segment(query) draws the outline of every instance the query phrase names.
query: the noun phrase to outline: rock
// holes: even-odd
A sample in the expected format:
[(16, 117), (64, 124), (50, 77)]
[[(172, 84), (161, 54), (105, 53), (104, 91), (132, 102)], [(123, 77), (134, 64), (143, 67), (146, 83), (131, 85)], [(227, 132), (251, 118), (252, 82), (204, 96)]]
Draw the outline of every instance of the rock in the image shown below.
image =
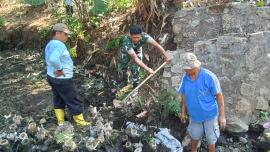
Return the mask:
[[(218, 78), (222, 77), (221, 82), (221, 86), (224, 93), (226, 112), (227, 115), (233, 115), (227, 119), (227, 130), (232, 133), (240, 133), (248, 131), (252, 116), (256, 109), (261, 110), (269, 110), (270, 96), (270, 69), (268, 65), (270, 64), (270, 42), (270, 6), (258, 8), (253, 5), (238, 3), (232, 3), (225, 8), (223, 12), (218, 14), (207, 11), (207, 8), (202, 7), (198, 9), (190, 10), (180, 10), (176, 12), (173, 21), (174, 42), (177, 42), (177, 48), (181, 48), (181, 50), (177, 50), (171, 55), (174, 56), (174, 63), (166, 67), (166, 71), (171, 71), (170, 75), (165, 73), (166, 77), (166, 83), (163, 83), (165, 89), (174, 88), (180, 81), (182, 73), (177, 64), (181, 65), (181, 55), (185, 52), (192, 51), (197, 55), (203, 66), (216, 74)], [(241, 148), (235, 150), (233, 145), (231, 151), (241, 151)], [(241, 143), (246, 143), (245, 139), (241, 139)], [(257, 115), (253, 120), (258, 120)], [(179, 52), (177, 57), (175, 52)], [(261, 131), (259, 127), (258, 131)]]
[(32, 66), (30, 65), (28, 65), (25, 69), (26, 72), (33, 72), (34, 70)]
[(269, 106), (268, 100), (267, 102), (264, 98), (265, 97), (260, 96), (260, 97), (255, 98), (257, 99), (257, 104), (256, 109), (259, 110), (267, 110)]
[(232, 143), (233, 142), (233, 138), (228, 138), (228, 142)]
[(190, 26), (194, 28), (195, 27), (199, 25), (200, 24), (200, 20), (194, 20), (189, 22)]
[(265, 129), (263, 133), (263, 137), (265, 138), (267, 142), (269, 142), (270, 145), (270, 128), (266, 129)]
[(248, 142), (248, 140), (247, 139), (243, 137), (239, 137), (239, 141), (244, 144), (247, 144)]
[(241, 152), (243, 151), (238, 148), (233, 148), (232, 151), (235, 152)]
[(11, 149), (9, 141), (6, 139), (0, 139), (0, 142), (1, 150), (6, 151), (11, 151)]
[(64, 146), (62, 146), (64, 151), (75, 151), (77, 148), (77, 146), (75, 142), (71, 140), (67, 140), (69, 141), (65, 141), (63, 145)]
[(182, 71), (181, 66), (178, 62), (178, 64), (173, 65), (171, 69), (171, 72), (176, 73), (181, 73)]
[(172, 76), (171, 72), (166, 70), (164, 70), (163, 75), (164, 78), (168, 78)]
[(238, 118), (234, 116), (231, 117), (233, 118), (229, 118), (227, 124), (227, 130), (232, 133), (240, 133), (247, 132), (249, 128), (248, 124), (244, 122)]
[[(219, 36), (216, 38), (208, 40), (198, 41), (194, 37), (189, 35), (189, 40), (193, 40), (192, 45), (194, 47), (194, 51), (202, 63), (203, 67), (207, 68), (217, 75), (218, 79), (222, 75), (221, 86), (224, 91), (224, 95), (229, 101), (225, 100), (226, 106), (226, 113), (233, 114), (241, 120), (245, 125), (239, 124), (247, 130), (252, 114), (255, 110), (256, 106), (260, 110), (267, 110), (270, 99), (270, 88), (269, 90), (270, 83), (268, 73), (270, 72), (270, 68), (266, 65), (270, 61), (267, 55), (270, 49), (270, 44), (266, 41), (270, 39), (270, 31), (265, 31), (261, 32), (246, 35), (228, 34), (225, 36)], [(181, 58), (176, 60), (177, 63), (170, 65), (166, 70), (170, 69), (171, 73), (174, 78), (171, 78), (172, 83), (167, 83), (165, 88), (168, 89), (176, 86), (177, 80), (177, 75), (181, 79), (182, 72), (177, 73), (178, 65), (181, 66)], [(181, 50), (177, 50), (181, 57), (182, 52), (190, 51), (189, 49), (185, 49), (185, 51)], [(184, 32), (192, 34), (194, 32), (189, 29)], [(178, 47), (182, 47), (183, 41), (181, 41), (181, 45), (179, 41)], [(244, 6), (244, 8), (250, 11), (249, 6)], [(204, 38), (209, 39), (206, 35)], [(185, 34), (181, 35), (185, 37)], [(246, 29), (243, 29), (244, 32)]]
[(180, 11), (176, 12), (174, 20), (175, 19), (178, 18), (176, 19), (181, 18), (182, 18), (186, 16), (187, 16), (188, 12), (187, 14), (187, 11)]
[(185, 147), (189, 146), (191, 143), (191, 138), (187, 135), (186, 135), (183, 140), (182, 142), (182, 146)]
[(37, 131), (37, 124), (34, 122), (32, 122), (28, 124), (27, 130), (29, 133), (33, 133)]
[(244, 121), (248, 121), (250, 120), (250, 116), (252, 112), (252, 108), (250, 103), (244, 98), (243, 98), (239, 101), (238, 101), (235, 109), (237, 109), (238, 113), (237, 111), (237, 116), (241, 119), (246, 120)]
[(169, 80), (163, 79), (162, 78), (162, 83), (165, 85), (169, 85)]
[(269, 101), (270, 104), (270, 91), (269, 89), (269, 93), (265, 95), (265, 99)]
[(244, 82), (241, 86), (240, 90), (242, 95), (245, 96), (253, 96), (255, 91), (255, 87), (250, 84), (245, 83)]
[(225, 152), (225, 150), (226, 152), (225, 147), (221, 146), (217, 146), (217, 152)]
[(217, 144), (220, 145), (227, 145), (228, 143), (225, 137), (221, 134), (219, 138), (218, 139)]
[(270, 129), (265, 129), (262, 136), (259, 140), (257, 145), (260, 152), (261, 151), (269, 151), (270, 149)]
[(260, 96), (263, 96), (265, 99), (266, 100), (270, 101), (270, 89), (267, 88), (267, 87), (264, 87), (260, 88)]
[(41, 124), (43, 124), (47, 122), (45, 118), (41, 118), (39, 122)]
[(21, 132), (23, 133), (20, 133), (18, 138), (21, 140), (28, 139), (28, 134), (25, 132)]
[(49, 147), (47, 145), (44, 145), (41, 147), (41, 151), (44, 152), (48, 151)]
[(180, 25), (177, 25), (173, 26), (173, 33), (175, 34), (179, 34), (181, 31), (181, 26)]
[(22, 116), (20, 115), (14, 115), (12, 119), (13, 121), (16, 125), (20, 125), (22, 120), (23, 120)]
[(259, 151), (269, 151), (270, 150), (270, 146), (269, 142), (268, 142), (264, 140), (260, 141), (257, 143), (258, 152)]
[(249, 131), (254, 133), (259, 134), (263, 133), (264, 129), (262, 124), (257, 124), (251, 123), (249, 126)]
[(260, 87), (260, 96), (263, 96), (269, 93), (269, 91), (266, 87), (262, 87), (261, 89)]
[(177, 51), (168, 51), (166, 52), (168, 56), (168, 57), (172, 59), (172, 60), (171, 64), (167, 65), (169, 64), (165, 65), (165, 67), (170, 67), (170, 66), (175, 64), (178, 63), (179, 57), (179, 55)]
[(179, 76), (175, 76), (171, 77), (172, 86), (174, 87), (178, 87), (180, 83), (181, 79)]

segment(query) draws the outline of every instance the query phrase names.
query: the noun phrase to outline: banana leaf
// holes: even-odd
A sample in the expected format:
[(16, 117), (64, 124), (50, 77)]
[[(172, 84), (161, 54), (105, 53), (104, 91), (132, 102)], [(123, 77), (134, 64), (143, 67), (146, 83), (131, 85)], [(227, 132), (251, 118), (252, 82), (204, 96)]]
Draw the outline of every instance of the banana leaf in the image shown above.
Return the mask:
[(91, 1), (93, 2), (93, 7), (91, 9), (92, 13), (97, 14), (102, 14), (106, 12), (107, 12), (108, 8), (108, 4), (107, 0), (95, 0)]
[(24, 0), (24, 2), (33, 6), (36, 6), (45, 4), (45, 0)]

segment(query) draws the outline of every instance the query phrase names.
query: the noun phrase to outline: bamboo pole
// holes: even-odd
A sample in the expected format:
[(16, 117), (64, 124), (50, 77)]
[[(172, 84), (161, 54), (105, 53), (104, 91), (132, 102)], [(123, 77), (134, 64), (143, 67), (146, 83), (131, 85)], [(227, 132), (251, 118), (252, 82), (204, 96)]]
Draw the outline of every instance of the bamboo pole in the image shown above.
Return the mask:
[(153, 74), (151, 74), (143, 81), (133, 90), (123, 99), (123, 103), (124, 102), (138, 89), (147, 81), (155, 74), (166, 65), (166, 62), (164, 62), (159, 68), (155, 70)]

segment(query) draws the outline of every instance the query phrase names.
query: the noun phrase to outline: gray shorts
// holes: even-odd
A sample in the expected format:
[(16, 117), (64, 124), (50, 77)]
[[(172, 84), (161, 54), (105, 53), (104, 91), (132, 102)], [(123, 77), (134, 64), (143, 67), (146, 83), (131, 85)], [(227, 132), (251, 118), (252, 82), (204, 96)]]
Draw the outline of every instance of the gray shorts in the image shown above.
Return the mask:
[(204, 134), (205, 134), (208, 145), (213, 144), (215, 144), (218, 138), (219, 138), (220, 132), (217, 118), (215, 118), (213, 119), (208, 121), (202, 122), (195, 122), (190, 119), (190, 121), (188, 127), (188, 132), (192, 139), (195, 140), (200, 140)]

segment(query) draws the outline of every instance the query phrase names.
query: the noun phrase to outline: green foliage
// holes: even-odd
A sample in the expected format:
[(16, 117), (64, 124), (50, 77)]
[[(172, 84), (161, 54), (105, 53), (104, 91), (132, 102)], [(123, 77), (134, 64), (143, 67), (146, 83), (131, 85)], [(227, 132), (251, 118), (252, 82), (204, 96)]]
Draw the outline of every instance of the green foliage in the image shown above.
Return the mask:
[(260, 111), (260, 116), (259, 114), (260, 119), (265, 120), (269, 118), (269, 113), (265, 111)]
[(150, 143), (155, 143), (155, 137), (154, 136), (150, 134), (151, 135), (147, 135), (144, 137), (147, 142)]
[(116, 11), (121, 12), (126, 10), (132, 6), (133, 6), (133, 1), (135, 0), (108, 0), (108, 3), (109, 11)]
[(74, 48), (69, 48), (71, 49), (68, 49), (72, 58), (77, 58), (78, 57), (77, 52), (78, 51)]
[(107, 46), (106, 44), (106, 49), (119, 49), (121, 47), (123, 40), (124, 37), (121, 37), (114, 39), (108, 42)]
[(261, 1), (256, 2), (256, 6), (258, 7), (262, 7), (265, 6), (265, 2), (263, 0), (259, 0)]
[(90, 11), (95, 15), (102, 14), (113, 11), (121, 12), (126, 10), (132, 6), (133, 4), (133, 0), (87, 0), (90, 1), (91, 7)]
[(33, 6), (36, 6), (45, 4), (45, 0), (24, 0), (24, 2)]
[(69, 123), (65, 123), (62, 125), (57, 127), (57, 129), (55, 131), (54, 135), (54, 139), (58, 144), (67, 142), (68, 141), (72, 141), (73, 139), (74, 134), (74, 130), (73, 126)]
[(5, 21), (3, 17), (1, 15), (0, 18), (0, 28), (4, 27), (5, 23)]
[(73, 33), (70, 38), (72, 42), (73, 41), (76, 41), (77, 39), (78, 38), (84, 40), (85, 38), (83, 26), (83, 24), (84, 23), (80, 22), (80, 20), (76, 18), (71, 16), (67, 16), (67, 25), (69, 28)]
[(60, 9), (55, 9), (55, 11), (54, 9), (52, 13), (55, 18), (57, 18), (58, 22), (62, 22), (65, 18), (66, 15), (64, 11)]
[(107, 12), (108, 7), (107, 2), (107, 0), (92, 0), (92, 8), (90, 9), (92, 13), (97, 15), (98, 14), (105, 14), (103, 13)]
[(162, 91), (158, 97), (158, 103), (160, 104), (161, 108), (161, 116), (164, 118), (168, 117), (170, 113), (178, 117), (178, 113), (179, 114), (181, 110), (181, 106), (179, 98), (177, 92), (174, 90), (170, 90), (172, 91)]
[(50, 35), (52, 31), (50, 27), (48, 27), (41, 29), (39, 32), (40, 38), (43, 40), (47, 40), (47, 39)]
[(59, 132), (54, 136), (55, 140), (58, 144), (63, 143), (66, 141), (69, 141), (73, 139), (73, 135), (75, 134), (69, 131), (62, 131), (60, 132)]
[(100, 25), (101, 17), (99, 16), (92, 16), (90, 17), (90, 21), (95, 27), (99, 27)]

